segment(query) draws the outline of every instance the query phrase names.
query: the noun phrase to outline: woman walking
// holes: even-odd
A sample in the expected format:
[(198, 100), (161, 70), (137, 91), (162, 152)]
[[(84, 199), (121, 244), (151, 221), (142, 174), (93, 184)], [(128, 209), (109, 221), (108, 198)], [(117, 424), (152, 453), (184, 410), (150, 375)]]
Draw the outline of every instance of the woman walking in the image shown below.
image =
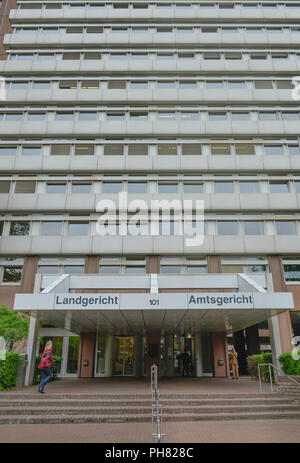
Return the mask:
[(53, 375), (52, 370), (52, 364), (55, 360), (52, 357), (52, 342), (50, 339), (46, 344), (44, 351), (42, 355), (40, 363), (38, 366), (41, 372), (42, 377), (38, 388), (38, 392), (43, 393), (44, 393), (44, 388), (47, 382), (51, 379)]

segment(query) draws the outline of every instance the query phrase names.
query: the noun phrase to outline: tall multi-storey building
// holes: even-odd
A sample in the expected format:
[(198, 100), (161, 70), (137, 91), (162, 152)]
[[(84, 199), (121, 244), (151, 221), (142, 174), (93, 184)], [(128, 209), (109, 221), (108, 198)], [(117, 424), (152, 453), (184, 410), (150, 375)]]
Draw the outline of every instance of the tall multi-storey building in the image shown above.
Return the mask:
[[(245, 369), (245, 355), (272, 348), (276, 354), (291, 349), (292, 337), (300, 334), (298, 311), (300, 307), (300, 147), (299, 143), (300, 107), (292, 80), (300, 74), (300, 4), (293, 0), (263, 1), (163, 1), (7, 1), (3, 0), (2, 9), (9, 9), (10, 30), (6, 26), (0, 72), (6, 83), (6, 99), (1, 101), (0, 122), (0, 255), (0, 302), (13, 308), (16, 293), (47, 293), (43, 299), (18, 298), (15, 308), (32, 314), (27, 353), (33, 358), (38, 334), (54, 339), (56, 352), (63, 355), (61, 374), (81, 377), (148, 374), (151, 363), (158, 362), (162, 376), (178, 375), (178, 354), (186, 349), (192, 354), (195, 375), (225, 376), (229, 374), (228, 349), (234, 343), (238, 351), (241, 370)], [(170, 231), (164, 236), (164, 221), (159, 215), (157, 235), (123, 234), (119, 215), (108, 225), (111, 235), (103, 236), (98, 231), (99, 201), (106, 199), (113, 201), (119, 214), (118, 195), (126, 192), (128, 201), (138, 199), (150, 205), (151, 200), (204, 200), (205, 214), (204, 244), (190, 247), (176, 231), (176, 216), (172, 216)], [(246, 295), (233, 299), (237, 292), (265, 293), (272, 298), (272, 302), (251, 302)], [(205, 292), (206, 306), (201, 300), (192, 310), (189, 295)], [(64, 311), (60, 307), (59, 293), (81, 293), (67, 301)], [(101, 294), (106, 308), (90, 296), (84, 307), (83, 293)], [(293, 293), (295, 309), (288, 299), (274, 293)], [(226, 293), (217, 305), (214, 293)], [(58, 294), (55, 309), (51, 295)]]

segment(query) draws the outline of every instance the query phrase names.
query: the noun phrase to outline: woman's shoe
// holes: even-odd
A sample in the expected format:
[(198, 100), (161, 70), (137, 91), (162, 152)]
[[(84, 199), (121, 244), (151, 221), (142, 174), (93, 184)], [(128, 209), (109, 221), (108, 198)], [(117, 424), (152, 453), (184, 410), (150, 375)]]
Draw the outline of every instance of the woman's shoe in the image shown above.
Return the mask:
[(44, 393), (45, 392), (41, 390), (37, 391), (40, 393)]

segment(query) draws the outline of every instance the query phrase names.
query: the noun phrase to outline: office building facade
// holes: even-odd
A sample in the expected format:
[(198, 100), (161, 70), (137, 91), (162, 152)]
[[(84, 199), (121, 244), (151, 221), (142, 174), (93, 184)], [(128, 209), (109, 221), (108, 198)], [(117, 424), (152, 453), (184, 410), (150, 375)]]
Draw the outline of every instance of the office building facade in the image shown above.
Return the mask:
[[(5, 79), (5, 100), (1, 101), (0, 126), (0, 227), (0, 302), (13, 308), (15, 294), (47, 292), (69, 275), (67, 293), (119, 294), (144, 294), (211, 293), (261, 291), (293, 294), (294, 309), (282, 313), (260, 312), (256, 318), (245, 308), (226, 319), (226, 308), (221, 321), (217, 312), (200, 311), (192, 316), (178, 307), (157, 307), (148, 313), (143, 303), (130, 312), (130, 304), (110, 312), (90, 310), (72, 318), (72, 307), (55, 317), (51, 311), (28, 311), (32, 316), (29, 344), (36, 346), (37, 335), (54, 338), (56, 352), (63, 356), (61, 375), (85, 377), (120, 375), (148, 375), (151, 363), (158, 362), (162, 376), (180, 375), (177, 356), (186, 349), (193, 356), (194, 375), (225, 376), (229, 374), (228, 351), (234, 343), (239, 353), (241, 371), (246, 370), (245, 355), (269, 350), (277, 342), (276, 353), (292, 350), (292, 337), (299, 335), (300, 229), (300, 150), (299, 145), (300, 107), (293, 79), (300, 74), (300, 4), (293, 1), (177, 1), (79, 1), (3, 1), (1, 76)], [(196, 200), (204, 200), (204, 239), (202, 245), (188, 246), (185, 235), (177, 231), (178, 217), (172, 213), (170, 228), (166, 229), (164, 217), (158, 214), (156, 233), (150, 234), (145, 216), (140, 221), (140, 235), (123, 227), (120, 215), (120, 192), (127, 201), (143, 200), (149, 217), (154, 201), (191, 201), (194, 224)], [(117, 220), (108, 222), (106, 235), (99, 233), (98, 221), (103, 199), (116, 205)], [(134, 203), (125, 220), (129, 223), (135, 212)]]

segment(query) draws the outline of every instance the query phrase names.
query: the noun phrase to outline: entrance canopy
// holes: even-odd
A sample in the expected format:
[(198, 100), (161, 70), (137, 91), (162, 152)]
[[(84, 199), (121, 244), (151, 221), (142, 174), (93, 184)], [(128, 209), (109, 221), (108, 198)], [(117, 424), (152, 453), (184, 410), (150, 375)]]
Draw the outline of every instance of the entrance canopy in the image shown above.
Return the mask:
[(163, 275), (151, 274), (142, 276), (134, 276), (64, 275), (58, 278), (37, 276), (40, 280), (41, 292), (34, 294), (17, 294), (15, 298), (14, 310), (28, 313), (57, 328), (63, 328), (78, 334), (82, 332), (95, 332), (100, 328), (103, 333), (118, 335), (136, 335), (151, 330), (159, 330), (165, 335), (178, 333), (187, 334), (195, 334), (209, 332), (225, 332), (236, 331), (258, 323), (294, 307), (292, 293), (274, 293), (266, 291), (266, 276), (262, 274), (251, 278), (245, 274), (173, 275)]

